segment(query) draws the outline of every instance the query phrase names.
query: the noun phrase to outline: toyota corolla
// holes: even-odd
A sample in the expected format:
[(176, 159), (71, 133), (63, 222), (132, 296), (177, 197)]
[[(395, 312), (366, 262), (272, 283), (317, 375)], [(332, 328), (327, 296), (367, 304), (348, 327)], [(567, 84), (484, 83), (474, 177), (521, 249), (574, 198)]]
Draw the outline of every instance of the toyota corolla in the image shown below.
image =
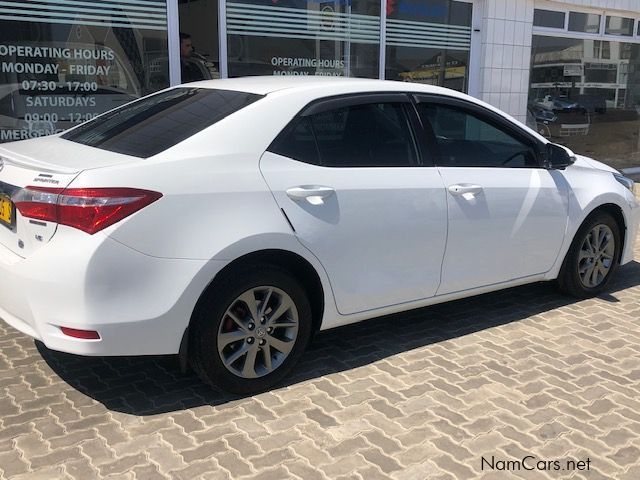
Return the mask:
[(172, 88), (132, 102), (59, 135), (0, 146), (0, 317), (15, 328), (43, 342), (48, 348), (81, 355), (130, 355), (179, 354), (205, 381), (235, 392), (253, 392), (273, 387), (292, 369), (315, 332), (379, 316), (538, 281), (556, 281), (563, 292), (582, 298), (602, 293), (619, 265), (631, 261), (640, 212), (633, 182), (608, 166), (552, 143), (497, 109), (463, 94), (426, 85), (356, 79), (254, 77), (203, 82)]

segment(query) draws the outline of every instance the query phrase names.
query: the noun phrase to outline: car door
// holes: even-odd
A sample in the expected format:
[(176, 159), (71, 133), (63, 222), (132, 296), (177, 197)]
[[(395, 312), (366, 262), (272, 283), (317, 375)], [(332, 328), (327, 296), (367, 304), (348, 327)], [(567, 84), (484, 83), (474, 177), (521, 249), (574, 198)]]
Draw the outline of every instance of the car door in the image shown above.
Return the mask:
[(289, 221), (299, 241), (319, 259), (329, 276), (338, 310), (342, 314), (349, 314), (417, 300), (433, 296), (438, 288), (446, 240), (447, 221), (446, 196), (440, 176), (434, 166), (423, 165), (412, 125), (419, 121), (405, 94), (370, 94), (329, 99), (311, 104), (281, 133), (261, 159), (260, 168), (279, 206)]
[(439, 294), (446, 294), (509, 281), (547, 272), (555, 262), (564, 239), (568, 215), (568, 189), (561, 172), (544, 169), (540, 160), (541, 145), (515, 124), (496, 113), (462, 100), (449, 100), (427, 96), (418, 98), (417, 110), (431, 140), (434, 150), (438, 151), (436, 162), (447, 190), (449, 231)]

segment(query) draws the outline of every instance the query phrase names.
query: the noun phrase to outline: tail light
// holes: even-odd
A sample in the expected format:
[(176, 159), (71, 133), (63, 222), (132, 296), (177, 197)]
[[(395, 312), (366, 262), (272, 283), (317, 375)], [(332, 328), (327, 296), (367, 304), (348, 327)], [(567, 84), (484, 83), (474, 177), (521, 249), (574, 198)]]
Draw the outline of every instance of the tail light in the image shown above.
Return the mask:
[(162, 197), (161, 193), (145, 190), (129, 188), (73, 188), (65, 189), (29, 186), (16, 192), (12, 199), (22, 216), (36, 220), (49, 221), (79, 229), (89, 234), (93, 234), (118, 222)]
[(97, 331), (83, 330), (76, 329), (65, 327), (60, 327), (62, 333), (68, 336), (81, 339), (88, 340), (97, 340), (102, 339)]

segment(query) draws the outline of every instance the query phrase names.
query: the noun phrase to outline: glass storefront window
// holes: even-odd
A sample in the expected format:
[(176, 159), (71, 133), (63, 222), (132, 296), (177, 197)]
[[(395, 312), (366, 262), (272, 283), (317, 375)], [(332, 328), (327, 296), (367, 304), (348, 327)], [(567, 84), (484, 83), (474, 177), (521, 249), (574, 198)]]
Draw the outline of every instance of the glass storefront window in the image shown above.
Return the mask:
[(534, 14), (533, 25), (541, 27), (552, 28), (565, 29), (565, 12), (554, 11), (539, 9), (535, 9)]
[(597, 14), (591, 14), (575, 12), (570, 12), (569, 17), (569, 23), (568, 27), (569, 31), (588, 33), (599, 33), (600, 31), (601, 16)]
[(626, 18), (614, 16), (606, 16), (606, 24), (605, 33), (607, 34), (625, 36), (633, 36), (634, 23), (634, 19), (630, 18)]
[(472, 3), (447, 0), (439, 0), (428, 2), (417, 0), (398, 1), (390, 0), (387, 4), (386, 58), (385, 75), (387, 79), (438, 85), (461, 91), (468, 91), (471, 37)]
[(376, 0), (233, 0), (226, 3), (228, 55), (228, 77), (251, 75), (318, 75), (364, 77), (377, 78), (379, 73), (380, 2)]
[(529, 125), (553, 141), (567, 146), (577, 153), (593, 157), (616, 168), (623, 168), (640, 165), (640, 44), (534, 35), (532, 49), (528, 111)]
[(42, 0), (37, 3), (25, 2), (19, 7), (0, 6), (0, 141), (20, 140), (59, 132), (134, 99), (169, 85), (166, 4), (163, 0), (150, 0), (140, 4), (128, 2), (117, 5), (105, 2), (84, 3), (82, 9), (76, 3)]

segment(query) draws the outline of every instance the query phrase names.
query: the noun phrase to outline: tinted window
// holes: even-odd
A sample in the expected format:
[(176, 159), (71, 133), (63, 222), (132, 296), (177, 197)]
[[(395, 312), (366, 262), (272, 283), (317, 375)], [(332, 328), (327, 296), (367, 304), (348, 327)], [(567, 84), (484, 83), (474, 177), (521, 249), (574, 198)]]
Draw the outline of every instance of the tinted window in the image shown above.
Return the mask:
[(311, 126), (311, 117), (301, 117), (284, 130), (282, 134), (275, 140), (268, 150), (274, 153), (307, 163), (319, 165), (319, 156), (315, 140)]
[(600, 33), (600, 24), (601, 16), (596, 14), (590, 14), (575, 12), (570, 12), (568, 29), (571, 31), (589, 33)]
[(316, 139), (322, 165), (332, 167), (363, 167), (412, 166), (417, 164), (417, 156), (409, 122), (402, 103), (380, 103), (376, 104), (357, 105), (311, 115), (311, 123)]
[(543, 27), (564, 29), (565, 23), (565, 13), (563, 12), (552, 11), (539, 9), (534, 9), (534, 18), (533, 22), (534, 26), (538, 26)]
[(178, 88), (147, 97), (119, 108), (85, 124), (63, 135), (65, 139), (93, 147), (143, 158), (155, 155), (173, 146), (259, 99), (262, 96), (241, 92), (193, 88)]
[(431, 125), (440, 150), (440, 166), (489, 167), (534, 167), (538, 166), (535, 155), (529, 146), (488, 122), (462, 109), (441, 105), (419, 104), (418, 109), (423, 122)]
[(626, 36), (633, 36), (634, 19), (630, 18), (617, 17), (613, 16), (606, 16), (606, 27), (605, 32), (606, 34)]

